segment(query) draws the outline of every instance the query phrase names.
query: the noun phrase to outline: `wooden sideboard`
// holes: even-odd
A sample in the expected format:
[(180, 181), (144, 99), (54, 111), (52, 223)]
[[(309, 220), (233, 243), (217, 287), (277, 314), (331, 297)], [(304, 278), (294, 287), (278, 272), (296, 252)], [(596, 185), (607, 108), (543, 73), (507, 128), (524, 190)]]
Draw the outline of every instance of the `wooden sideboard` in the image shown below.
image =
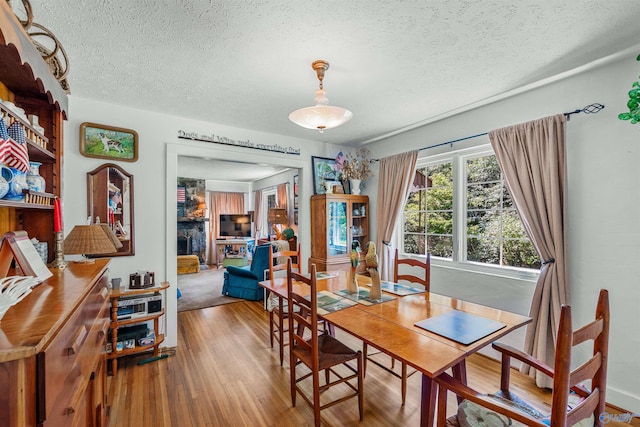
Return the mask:
[(4, 391), (0, 397), (0, 426), (20, 427), (25, 426), (106, 426), (108, 414), (106, 395), (106, 363), (104, 347), (110, 322), (110, 312), (108, 278), (108, 259), (99, 259), (90, 264), (70, 263), (66, 269), (53, 271), (55, 275), (33, 289), (32, 293), (6, 313), (0, 322), (0, 389)]

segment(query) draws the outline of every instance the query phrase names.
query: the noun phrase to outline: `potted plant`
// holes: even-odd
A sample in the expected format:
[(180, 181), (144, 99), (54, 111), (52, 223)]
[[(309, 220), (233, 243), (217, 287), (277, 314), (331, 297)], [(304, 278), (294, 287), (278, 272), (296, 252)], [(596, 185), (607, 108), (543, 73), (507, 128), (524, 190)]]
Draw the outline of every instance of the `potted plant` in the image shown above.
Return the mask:
[[(632, 85), (632, 89), (628, 92), (629, 100), (627, 103), (627, 105), (629, 112), (622, 113), (617, 116), (621, 120), (630, 120), (631, 124), (635, 124), (640, 123), (640, 81), (635, 81)], [(640, 55), (638, 55), (637, 60), (640, 61)]]
[(360, 194), (360, 183), (372, 176), (370, 168), (369, 150), (362, 147), (353, 152), (347, 154), (344, 163), (342, 170), (342, 178), (350, 180), (352, 194), (356, 195)]

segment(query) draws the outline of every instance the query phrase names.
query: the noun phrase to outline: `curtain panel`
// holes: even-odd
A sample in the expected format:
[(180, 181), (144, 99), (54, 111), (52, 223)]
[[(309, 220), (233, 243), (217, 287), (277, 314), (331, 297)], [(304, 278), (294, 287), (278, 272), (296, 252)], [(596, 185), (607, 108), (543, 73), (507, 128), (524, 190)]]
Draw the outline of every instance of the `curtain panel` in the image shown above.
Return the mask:
[(217, 264), (217, 257), (215, 240), (217, 239), (219, 227), (219, 214), (245, 214), (244, 201), (244, 193), (213, 192), (209, 192), (209, 210), (210, 214), (209, 221), (209, 240), (208, 245), (209, 249), (208, 264)]
[(262, 190), (256, 190), (254, 193), (254, 212), (253, 225), (254, 229), (253, 231), (253, 235), (256, 239), (262, 237), (262, 229), (261, 231), (262, 226), (263, 216), (262, 206), (263, 194)]
[[(529, 315), (534, 320), (527, 328), (524, 351), (553, 367), (554, 355), (561, 305), (569, 303), (569, 290), (565, 239), (566, 183), (565, 132), (565, 116), (561, 114), (491, 131), (489, 138), (505, 178), (505, 182), (528, 235), (542, 260), (543, 264), (533, 297)], [(521, 370), (535, 378), (538, 387), (549, 387), (553, 384), (548, 377), (523, 364)]]
[(402, 212), (410, 191), (415, 173), (418, 154), (418, 150), (412, 151), (380, 159), (379, 174), (379, 183), (376, 209), (377, 215), (376, 231), (380, 273), (382, 280), (392, 280), (394, 246), (392, 238), (397, 221), (401, 218)]

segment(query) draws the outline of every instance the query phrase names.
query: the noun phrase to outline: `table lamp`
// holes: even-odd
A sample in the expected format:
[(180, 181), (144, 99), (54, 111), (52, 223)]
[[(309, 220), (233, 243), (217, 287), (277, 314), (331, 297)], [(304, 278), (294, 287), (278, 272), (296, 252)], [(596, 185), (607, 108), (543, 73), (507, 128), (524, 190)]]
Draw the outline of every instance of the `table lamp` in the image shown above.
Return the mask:
[[(117, 248), (122, 246), (122, 245), (107, 224), (94, 224), (90, 225), (76, 225), (64, 240), (64, 254), (81, 254), (84, 258), (80, 262), (94, 262), (94, 260), (86, 257), (86, 255), (92, 255), (109, 254), (117, 252)], [(115, 244), (117, 242), (119, 246)]]
[(272, 226), (276, 234), (276, 240), (282, 240), (281, 229), (277, 226), (286, 226), (288, 223), (287, 211), (283, 208), (270, 208), (268, 211), (268, 221)]

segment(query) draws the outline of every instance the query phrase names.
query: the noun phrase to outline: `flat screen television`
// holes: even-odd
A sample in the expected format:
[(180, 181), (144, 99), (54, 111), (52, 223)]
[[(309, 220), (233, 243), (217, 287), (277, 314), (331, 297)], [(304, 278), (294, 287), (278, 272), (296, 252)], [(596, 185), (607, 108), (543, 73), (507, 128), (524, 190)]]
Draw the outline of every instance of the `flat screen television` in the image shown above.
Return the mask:
[(251, 237), (251, 218), (249, 215), (241, 214), (221, 214), (219, 217), (219, 228), (218, 233), (220, 238), (231, 237)]

